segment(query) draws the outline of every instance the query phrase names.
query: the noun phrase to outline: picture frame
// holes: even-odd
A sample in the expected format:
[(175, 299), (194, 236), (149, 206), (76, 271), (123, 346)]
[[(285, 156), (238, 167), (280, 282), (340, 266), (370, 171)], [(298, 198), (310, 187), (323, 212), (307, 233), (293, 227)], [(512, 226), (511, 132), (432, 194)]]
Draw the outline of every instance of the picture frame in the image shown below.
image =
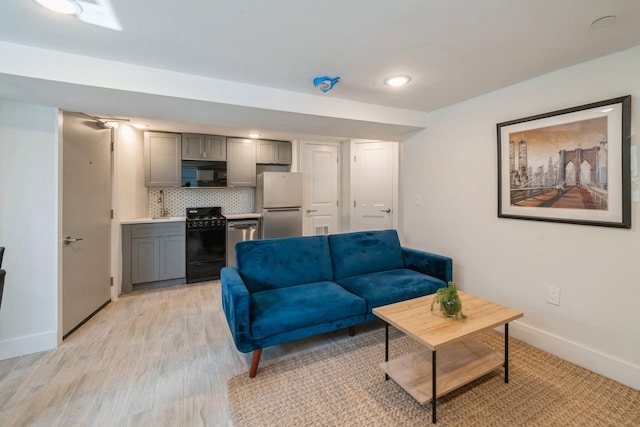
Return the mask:
[(631, 176), (630, 165), (631, 111), (631, 95), (611, 99), (509, 121), (497, 124), (498, 162), (498, 217), (528, 220), (623, 228), (631, 228)]

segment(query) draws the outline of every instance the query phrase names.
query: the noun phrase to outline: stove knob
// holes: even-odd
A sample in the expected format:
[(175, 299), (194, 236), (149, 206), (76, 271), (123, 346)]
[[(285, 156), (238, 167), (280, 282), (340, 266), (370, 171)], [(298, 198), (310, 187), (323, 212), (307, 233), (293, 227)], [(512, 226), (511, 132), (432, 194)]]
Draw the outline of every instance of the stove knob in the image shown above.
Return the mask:
[(210, 225), (210, 221), (206, 220), (208, 221), (204, 221), (204, 225), (205, 227), (209, 227)]
[(198, 221), (198, 226), (201, 227), (203, 226), (203, 221)]

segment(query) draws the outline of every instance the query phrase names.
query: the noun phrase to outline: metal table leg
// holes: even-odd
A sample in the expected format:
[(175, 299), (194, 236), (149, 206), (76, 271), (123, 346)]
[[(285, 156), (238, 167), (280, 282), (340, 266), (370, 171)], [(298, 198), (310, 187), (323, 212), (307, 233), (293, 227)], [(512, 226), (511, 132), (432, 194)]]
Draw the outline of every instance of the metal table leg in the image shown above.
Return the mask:
[(437, 398), (436, 389), (436, 352), (435, 349), (432, 353), (432, 423), (435, 424), (436, 422), (436, 402)]
[[(389, 325), (386, 321), (385, 324), (385, 362), (388, 362), (389, 358)], [(387, 373), (385, 373), (385, 380), (386, 380), (390, 379)]]
[(505, 325), (505, 330), (504, 337), (505, 335), (504, 354), (504, 372), (505, 380), (504, 378), (505, 383), (509, 383), (509, 375), (508, 354), (508, 346), (509, 338), (508, 329), (509, 325), (507, 322)]

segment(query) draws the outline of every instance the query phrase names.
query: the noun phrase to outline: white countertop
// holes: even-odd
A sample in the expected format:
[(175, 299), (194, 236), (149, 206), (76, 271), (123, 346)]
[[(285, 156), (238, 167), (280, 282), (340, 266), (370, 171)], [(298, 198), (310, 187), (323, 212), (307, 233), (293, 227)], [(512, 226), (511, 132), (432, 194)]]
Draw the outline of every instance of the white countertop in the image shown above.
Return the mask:
[[(151, 223), (174, 222), (184, 222), (187, 218), (183, 216), (181, 217), (174, 217), (154, 218), (148, 217), (125, 220), (121, 221), (121, 224), (132, 224)], [(230, 220), (247, 219), (251, 219), (260, 218), (262, 215), (258, 213), (236, 213), (232, 214), (227, 214), (223, 215)]]
[(141, 218), (126, 220), (121, 221), (121, 224), (132, 224), (151, 223), (155, 223), (178, 222), (184, 222), (187, 218), (183, 216), (184, 217), (173, 217), (153, 218), (149, 217)]
[(224, 214), (225, 217), (230, 220), (243, 219), (248, 219), (261, 218), (262, 215), (258, 213), (236, 213), (234, 214)]

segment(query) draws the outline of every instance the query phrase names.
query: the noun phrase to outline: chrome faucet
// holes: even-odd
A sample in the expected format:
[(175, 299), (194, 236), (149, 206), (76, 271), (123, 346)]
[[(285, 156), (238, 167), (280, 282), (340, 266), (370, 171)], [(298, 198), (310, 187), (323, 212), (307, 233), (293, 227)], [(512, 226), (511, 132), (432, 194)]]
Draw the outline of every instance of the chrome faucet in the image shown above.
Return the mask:
[(159, 192), (159, 196), (158, 201), (161, 205), (161, 217), (165, 217), (169, 216), (169, 212), (167, 208), (165, 206), (165, 197), (164, 190), (161, 189)]

